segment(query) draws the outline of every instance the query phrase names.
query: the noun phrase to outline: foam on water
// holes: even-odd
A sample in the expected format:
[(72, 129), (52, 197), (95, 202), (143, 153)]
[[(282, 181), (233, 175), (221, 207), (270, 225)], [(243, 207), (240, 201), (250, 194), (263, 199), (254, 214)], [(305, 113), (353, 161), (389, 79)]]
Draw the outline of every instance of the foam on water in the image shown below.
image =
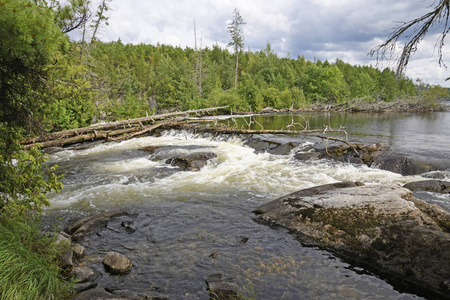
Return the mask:
[[(323, 184), (346, 180), (363, 182), (367, 184), (376, 183), (397, 183), (402, 184), (412, 181), (418, 180), (417, 176), (406, 177), (393, 173), (364, 166), (357, 166), (327, 161), (311, 161), (303, 162), (293, 159), (293, 155), (302, 148), (302, 144), (289, 155), (272, 155), (268, 153), (256, 153), (252, 148), (245, 146), (242, 140), (235, 138), (213, 138), (209, 136), (198, 137), (192, 133), (171, 131), (159, 137), (147, 137), (116, 143), (106, 143), (82, 150), (67, 150), (51, 155), (52, 162), (61, 165), (62, 171), (67, 173), (62, 193), (51, 195), (52, 208), (63, 208), (77, 203), (104, 209), (112, 205), (123, 203), (162, 201), (173, 200), (178, 201), (201, 194), (207, 197), (216, 197), (221, 194), (246, 195), (253, 195), (252, 201), (264, 202), (301, 189)], [(217, 158), (209, 162), (207, 166), (197, 172), (178, 172), (165, 163), (168, 158), (180, 153), (210, 151), (217, 153)], [(170, 151), (152, 155), (140, 148), (151, 146), (193, 146), (209, 147), (190, 150), (186, 148), (171, 148)]]

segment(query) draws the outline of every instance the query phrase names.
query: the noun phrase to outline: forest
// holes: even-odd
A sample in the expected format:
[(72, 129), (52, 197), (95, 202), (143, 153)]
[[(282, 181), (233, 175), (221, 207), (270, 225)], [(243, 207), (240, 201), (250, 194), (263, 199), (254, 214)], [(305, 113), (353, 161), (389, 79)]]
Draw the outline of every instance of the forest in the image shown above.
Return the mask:
[(326, 104), (344, 103), (354, 99), (361, 99), (365, 101), (395, 101), (400, 98), (422, 98), (424, 105), (432, 100), (448, 96), (448, 90), (437, 86), (433, 86), (405, 77), (397, 78), (395, 72), (387, 68), (380, 70), (371, 66), (353, 66), (339, 59), (333, 62), (319, 60), (312, 62), (301, 56), (294, 58), (280, 58), (272, 50), (269, 41), (265, 49), (258, 51), (246, 51), (239, 54), (238, 82), (235, 86), (235, 67), (236, 55), (229, 51), (216, 45), (199, 50), (175, 47), (168, 45), (123, 44), (120, 40), (113, 42), (104, 42), (96, 41), (89, 55), (79, 56), (83, 45), (79, 42), (70, 42), (70, 49), (61, 56), (62, 64), (52, 75), (56, 81), (54, 87), (56, 100), (43, 114), (50, 130), (59, 130), (88, 125), (93, 119), (109, 121), (146, 116), (155, 112), (194, 109), (227, 105), (233, 111), (258, 111), (266, 107), (295, 110), (319, 103)]

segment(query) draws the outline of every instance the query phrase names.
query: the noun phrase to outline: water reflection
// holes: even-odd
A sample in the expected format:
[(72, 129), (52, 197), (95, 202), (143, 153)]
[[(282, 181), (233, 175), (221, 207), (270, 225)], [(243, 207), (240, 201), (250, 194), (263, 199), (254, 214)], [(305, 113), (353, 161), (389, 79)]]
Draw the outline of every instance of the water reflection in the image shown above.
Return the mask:
[[(251, 129), (261, 129), (260, 123), (266, 129), (288, 130), (287, 124), (302, 124), (294, 126), (296, 130), (301, 130), (306, 127), (310, 129), (323, 129), (325, 125), (334, 129), (345, 128), (346, 132), (350, 134), (350, 138), (362, 140), (366, 143), (382, 143), (388, 146), (393, 150), (411, 156), (415, 156), (421, 159), (429, 159), (446, 164), (450, 167), (448, 160), (450, 156), (450, 142), (449, 138), (450, 126), (450, 112), (431, 112), (409, 113), (390, 112), (378, 113), (356, 113), (334, 112), (303, 112), (301, 113), (292, 113), (252, 116), (257, 121), (251, 125)], [(248, 128), (248, 116), (246, 121), (236, 119), (239, 127)], [(343, 133), (338, 137), (345, 138)]]

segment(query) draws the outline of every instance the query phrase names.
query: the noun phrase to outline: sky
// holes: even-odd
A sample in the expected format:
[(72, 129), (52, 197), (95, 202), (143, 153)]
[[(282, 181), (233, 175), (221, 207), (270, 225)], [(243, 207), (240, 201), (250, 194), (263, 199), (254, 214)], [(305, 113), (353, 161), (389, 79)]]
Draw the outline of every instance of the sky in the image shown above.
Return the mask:
[[(195, 46), (194, 27), (195, 22), (198, 47), (211, 47), (217, 44), (224, 49), (231, 40), (226, 26), (232, 19), (236, 7), (246, 24), (242, 26), (244, 33), (244, 46), (246, 50), (257, 51), (264, 49), (269, 42), (273, 52), (280, 57), (290, 57), (295, 59), (299, 55), (313, 61), (317, 59), (333, 62), (340, 59), (353, 65), (372, 65), (381, 68), (396, 68), (395, 61), (377, 62), (376, 58), (369, 55), (370, 50), (383, 42), (397, 25), (423, 15), (432, 10), (437, 0), (275, 0), (164, 0), (111, 0), (109, 14), (109, 25), (102, 28), (99, 38), (105, 42), (120, 40), (124, 43), (141, 44), (166, 44), (183, 48)], [(444, 81), (450, 74), (450, 70), (439, 66), (439, 56), (435, 47), (440, 31), (430, 31), (410, 60), (406, 73), (414, 81), (418, 78), (427, 83), (450, 87), (450, 81)], [(444, 47), (443, 52), (444, 61), (450, 66), (450, 46)], [(72, 39), (78, 39), (75, 34)]]

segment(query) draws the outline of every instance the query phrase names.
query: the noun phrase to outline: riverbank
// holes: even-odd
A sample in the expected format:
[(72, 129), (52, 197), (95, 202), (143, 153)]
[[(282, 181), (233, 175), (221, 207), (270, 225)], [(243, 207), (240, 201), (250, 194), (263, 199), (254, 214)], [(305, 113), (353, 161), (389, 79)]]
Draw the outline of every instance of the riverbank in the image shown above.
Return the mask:
[[(267, 107), (255, 113), (261, 114), (285, 112), (320, 112), (327, 111), (350, 112), (428, 112), (441, 112), (450, 111), (450, 105), (449, 101), (444, 101), (428, 100), (421, 98), (416, 97), (412, 98), (404, 98), (389, 102), (380, 100), (356, 99), (341, 103), (335, 104), (316, 103), (304, 106), (298, 109), (274, 109), (270, 107)], [(235, 114), (252, 114), (256, 112), (235, 112)]]

